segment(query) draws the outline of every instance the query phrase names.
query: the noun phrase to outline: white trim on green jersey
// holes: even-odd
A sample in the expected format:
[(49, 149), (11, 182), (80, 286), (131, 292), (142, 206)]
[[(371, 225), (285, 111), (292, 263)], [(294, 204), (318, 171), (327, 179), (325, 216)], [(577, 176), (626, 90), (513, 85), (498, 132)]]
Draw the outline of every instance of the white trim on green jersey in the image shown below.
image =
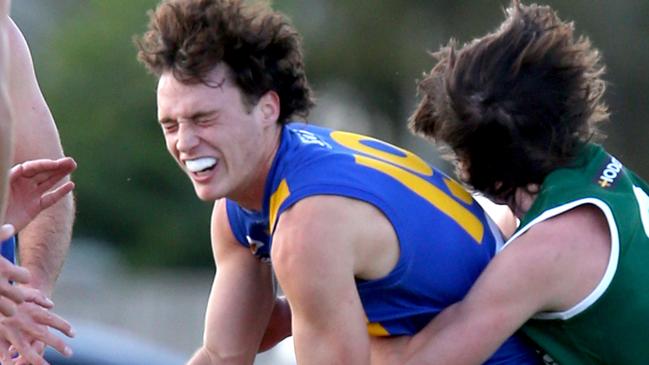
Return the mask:
[(637, 186), (633, 186), (633, 191), (636, 197), (638, 204), (642, 221), (646, 236), (649, 237), (649, 197), (646, 192)]
[(604, 214), (608, 223), (611, 240), (611, 251), (605, 273), (599, 283), (594, 290), (573, 307), (565, 311), (559, 312), (539, 312), (532, 318), (537, 319), (556, 319), (567, 320), (584, 311), (599, 299), (609, 286), (616, 272), (619, 258), (619, 240), (618, 229), (614, 217), (610, 208), (606, 203), (599, 199), (593, 198), (584, 198), (545, 211), (525, 226), (517, 231), (504, 245), (501, 249), (504, 249), (518, 237), (536, 224), (566, 212), (578, 206), (588, 204), (592, 204), (598, 207)]

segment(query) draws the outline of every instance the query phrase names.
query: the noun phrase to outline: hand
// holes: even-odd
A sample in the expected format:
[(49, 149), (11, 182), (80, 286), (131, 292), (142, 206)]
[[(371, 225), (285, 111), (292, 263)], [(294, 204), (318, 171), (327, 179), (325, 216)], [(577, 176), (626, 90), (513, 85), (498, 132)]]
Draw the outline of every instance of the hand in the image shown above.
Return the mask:
[(57, 160), (41, 159), (28, 161), (14, 166), (10, 171), (10, 186), (9, 201), (5, 218), (7, 222), (13, 225), (18, 232), (23, 228), (43, 210), (54, 204), (74, 188), (74, 183), (69, 181), (55, 188), (56, 184), (75, 170), (77, 166), (72, 158), (66, 157)]
[[(23, 287), (27, 300), (18, 306), (15, 315), (0, 320), (0, 352), (3, 363), (7, 360), (16, 365), (48, 365), (43, 356), (44, 348), (49, 345), (65, 356), (71, 356), (72, 352), (62, 339), (50, 332), (49, 328), (55, 329), (69, 337), (73, 337), (74, 333), (70, 324), (62, 318), (49, 310), (54, 306), (52, 302), (43, 295), (38, 289)], [(16, 358), (12, 359), (15, 351), (20, 355)]]
[(30, 278), (30, 274), (28, 270), (24, 268), (15, 265), (3, 257), (0, 257), (0, 314), (9, 317), (15, 313), (17, 304), (23, 303), (26, 299), (26, 294), (24, 290), (18, 286), (11, 285), (11, 282), (25, 284), (29, 282)]

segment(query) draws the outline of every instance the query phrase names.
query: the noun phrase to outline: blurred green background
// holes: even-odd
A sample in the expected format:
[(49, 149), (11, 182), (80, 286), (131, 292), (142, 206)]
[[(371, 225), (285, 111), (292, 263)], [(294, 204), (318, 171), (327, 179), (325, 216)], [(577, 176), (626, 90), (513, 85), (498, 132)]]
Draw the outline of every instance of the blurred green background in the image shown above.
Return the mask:
[[(196, 199), (190, 183), (167, 154), (156, 120), (155, 81), (136, 61), (132, 37), (144, 31), (147, 22), (146, 11), (158, 2), (151, 0), (14, 0), (12, 14), (31, 46), (39, 81), (59, 127), (66, 153), (77, 160), (79, 167), (74, 176), (78, 209), (75, 237), (90, 238), (113, 244), (134, 267), (211, 265), (209, 238), (210, 206)], [(463, 43), (494, 29), (503, 21), (502, 9), (509, 2), (501, 0), (274, 0), (273, 6), (287, 14), (304, 37), (307, 71), (319, 102), (310, 122), (372, 134), (416, 151), (434, 164), (441, 164), (433, 147), (408, 134), (406, 120), (416, 104), (415, 80), (433, 65), (427, 51), (433, 51), (453, 37)], [(609, 137), (605, 144), (610, 151), (645, 178), (649, 178), (649, 104), (644, 102), (649, 88), (649, 4), (647, 0), (556, 0), (544, 2), (558, 10), (561, 18), (575, 20), (578, 34), (587, 35), (602, 52), (608, 68), (606, 78), (610, 83), (606, 99), (612, 111), (612, 121), (604, 127)]]

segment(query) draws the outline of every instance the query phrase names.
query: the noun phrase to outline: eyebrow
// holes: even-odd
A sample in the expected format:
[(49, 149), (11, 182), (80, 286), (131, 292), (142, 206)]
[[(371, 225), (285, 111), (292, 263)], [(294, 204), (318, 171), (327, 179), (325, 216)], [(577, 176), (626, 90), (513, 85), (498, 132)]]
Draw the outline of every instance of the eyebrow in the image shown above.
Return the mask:
[[(193, 121), (207, 117), (212, 116), (218, 113), (217, 109), (212, 111), (208, 111), (204, 112), (203, 111), (194, 113), (187, 118), (185, 118)], [(162, 119), (158, 122), (161, 124), (172, 123), (176, 122), (176, 120), (172, 118), (168, 117)]]

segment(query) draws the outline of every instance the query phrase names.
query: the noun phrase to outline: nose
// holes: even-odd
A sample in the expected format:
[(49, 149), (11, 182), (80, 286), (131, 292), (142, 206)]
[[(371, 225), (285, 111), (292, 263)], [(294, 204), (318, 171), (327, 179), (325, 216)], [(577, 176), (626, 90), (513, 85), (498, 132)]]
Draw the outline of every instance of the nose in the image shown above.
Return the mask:
[(197, 135), (192, 123), (184, 123), (180, 122), (178, 126), (178, 131), (176, 144), (176, 148), (181, 152), (188, 152), (198, 145), (199, 141), (199, 137)]

